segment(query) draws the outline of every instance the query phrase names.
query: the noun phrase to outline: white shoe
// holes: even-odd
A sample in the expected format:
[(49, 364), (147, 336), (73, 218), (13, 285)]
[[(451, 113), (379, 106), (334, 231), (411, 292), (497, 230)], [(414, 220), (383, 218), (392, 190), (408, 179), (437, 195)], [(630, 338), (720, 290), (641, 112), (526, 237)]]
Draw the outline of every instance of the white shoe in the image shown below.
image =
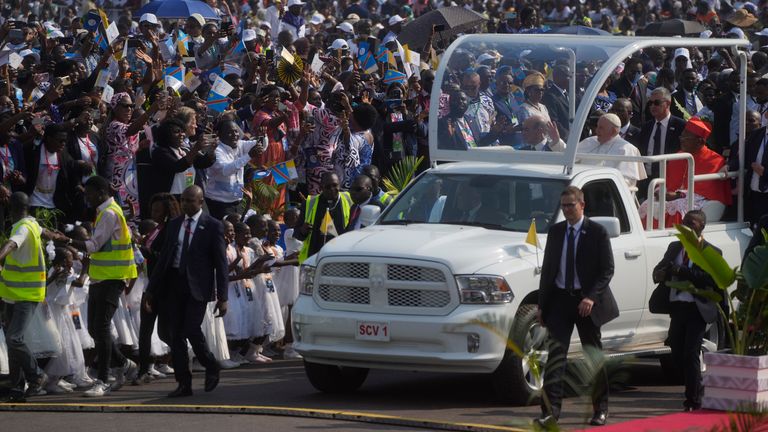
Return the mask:
[(138, 365), (130, 359), (126, 359), (126, 362), (124, 366), (115, 369), (116, 378), (115, 382), (112, 386), (111, 390), (116, 391), (120, 389), (126, 382), (132, 382), (136, 379), (138, 371)]
[(230, 360), (240, 365), (248, 363), (248, 362), (239, 352), (235, 351), (231, 351), (230, 354)]
[(191, 363), (190, 367), (190, 371), (193, 372), (204, 372), (206, 369), (201, 365), (197, 359), (194, 359)]
[(297, 359), (301, 359), (303, 358), (299, 353), (295, 351), (292, 345), (287, 345), (286, 348), (283, 353), (283, 359), (288, 360)]
[(92, 379), (86, 374), (86, 376), (73, 378), (72, 384), (76, 386), (76, 388), (89, 388), (94, 385), (94, 380)]
[(258, 354), (258, 356), (255, 360), (255, 362), (260, 363), (268, 363), (272, 362), (272, 359), (269, 357), (265, 356), (261, 354)]
[(267, 345), (269, 346), (264, 347), (260, 353), (261, 354), (268, 357), (275, 357), (279, 356), (279, 353), (273, 349), (272, 350), (272, 345)]
[(57, 383), (50, 383), (44, 389), (47, 394), (59, 394), (72, 393), (73, 389), (66, 387), (61, 386)]
[(102, 397), (106, 395), (110, 390), (110, 386), (97, 379), (94, 384), (90, 389), (85, 391), (83, 394), (84, 397)]
[(58, 381), (57, 385), (60, 387), (67, 389), (74, 390), (76, 387), (77, 386), (63, 379), (62, 379)]
[(160, 372), (156, 369), (154, 364), (150, 364), (147, 373), (154, 378), (158, 379), (168, 377), (164, 373)]
[(155, 366), (156, 371), (166, 375), (170, 375), (174, 374), (174, 369), (169, 366), (170, 365), (164, 364), (160, 364), (159, 366)]
[(227, 359), (225, 360), (219, 361), (219, 365), (220, 365), (222, 369), (232, 369), (236, 368), (240, 366), (240, 363)]

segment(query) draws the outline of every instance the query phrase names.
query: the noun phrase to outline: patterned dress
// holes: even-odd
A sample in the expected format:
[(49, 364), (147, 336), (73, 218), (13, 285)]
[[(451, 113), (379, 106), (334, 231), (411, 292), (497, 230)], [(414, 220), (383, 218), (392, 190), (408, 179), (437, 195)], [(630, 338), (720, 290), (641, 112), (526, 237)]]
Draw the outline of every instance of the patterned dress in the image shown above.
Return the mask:
[[(349, 189), (354, 179), (361, 173), (364, 166), (372, 164), (373, 144), (370, 140), (372, 137), (368, 131), (362, 131), (351, 134), (349, 146), (345, 146), (340, 135), (338, 138), (339, 145), (336, 148), (333, 158), (335, 171), (339, 178), (343, 189)], [(336, 134), (338, 136), (341, 132), (341, 128)]]
[(139, 219), (139, 197), (137, 181), (135, 155), (139, 147), (139, 138), (138, 134), (127, 136), (128, 124), (113, 120), (109, 125), (106, 132), (107, 149), (106, 160), (106, 176), (117, 195), (117, 199), (121, 206), (128, 222), (138, 223)]
[(340, 119), (329, 110), (324, 108), (311, 107), (310, 111), (315, 120), (315, 130), (306, 140), (301, 153), (303, 157), (301, 164), (305, 169), (306, 182), (308, 187), (308, 193), (314, 195), (321, 193), (321, 179), (324, 173), (329, 172), (334, 172), (333, 156), (337, 143), (338, 134), (333, 134), (339, 129), (340, 123)]

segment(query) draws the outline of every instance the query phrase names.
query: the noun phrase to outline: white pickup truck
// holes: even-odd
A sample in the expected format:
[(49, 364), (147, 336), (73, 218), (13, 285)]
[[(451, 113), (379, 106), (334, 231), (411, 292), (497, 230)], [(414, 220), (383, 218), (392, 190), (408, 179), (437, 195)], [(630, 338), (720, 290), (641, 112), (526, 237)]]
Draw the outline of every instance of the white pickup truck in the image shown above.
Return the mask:
[[(602, 328), (604, 351), (610, 355), (660, 355), (670, 352), (664, 344), (669, 324), (668, 316), (649, 313), (647, 303), (654, 286), (650, 273), (674, 238), (671, 228), (644, 229), (634, 192), (617, 169), (605, 167), (593, 157), (576, 154), (576, 145), (592, 104), (571, 104), (568, 143), (564, 153), (519, 151), (505, 145), (458, 150), (442, 148), (437, 141), (438, 110), (430, 115), (430, 150), (433, 160), (455, 162), (437, 165), (414, 180), (380, 216), (374, 225), (335, 238), (301, 267), (301, 295), (292, 311), (295, 348), (303, 355), (307, 377), (317, 389), (328, 392), (351, 391), (362, 385), (370, 368), (441, 372), (494, 374), (493, 388), (501, 399), (516, 404), (530, 403), (541, 389), (541, 374), (531, 373), (531, 359), (543, 369), (545, 331), (535, 321), (541, 252), (525, 241), (533, 217), (542, 243), (549, 225), (563, 218), (559, 208), (559, 194), (569, 184), (584, 190), (587, 215), (605, 226), (610, 233), (616, 269), (611, 284), (621, 315)], [(664, 39), (506, 35), (465, 36), (449, 47), (437, 72), (431, 106), (439, 106), (439, 86), (447, 76), (447, 66), (458, 52), (494, 48), (506, 57), (523, 51), (560, 56), (572, 65), (589, 60), (600, 66), (581, 100), (593, 101), (606, 77), (628, 56), (648, 46), (678, 47), (705, 44), (736, 49), (735, 40)], [(727, 261), (737, 266), (751, 234), (743, 218), (741, 194), (743, 178), (741, 171), (728, 174), (737, 180), (739, 191), (735, 221), (721, 221), (722, 207), (704, 208), (710, 218), (703, 236), (722, 250)], [(723, 343), (723, 324), (718, 322), (710, 328), (705, 348), (714, 349)], [(664, 174), (666, 160), (690, 155), (629, 159), (660, 164)], [(480, 199), (483, 211), (468, 221), (460, 216), (477, 204)], [(507, 337), (524, 351), (524, 358), (514, 355), (506, 346)], [(695, 183), (714, 177), (691, 177), (688, 190), (691, 201)], [(652, 213), (664, 208), (664, 192)], [(740, 137), (744, 137), (744, 108), (742, 104)], [(649, 186), (665, 189), (663, 177)], [(581, 350), (576, 336), (570, 352)], [(746, 72), (742, 69), (742, 101), (746, 100), (743, 85)]]

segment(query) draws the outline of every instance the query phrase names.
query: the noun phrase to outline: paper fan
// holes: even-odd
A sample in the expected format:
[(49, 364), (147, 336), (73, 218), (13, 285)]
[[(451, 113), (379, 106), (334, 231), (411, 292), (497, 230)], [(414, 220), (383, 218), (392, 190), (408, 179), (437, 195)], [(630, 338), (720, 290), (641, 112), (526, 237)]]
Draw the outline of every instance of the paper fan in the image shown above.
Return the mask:
[(294, 56), (294, 63), (292, 64), (284, 58), (280, 58), (277, 69), (278, 78), (285, 84), (291, 84), (302, 78), (304, 66), (302, 60), (298, 56)]

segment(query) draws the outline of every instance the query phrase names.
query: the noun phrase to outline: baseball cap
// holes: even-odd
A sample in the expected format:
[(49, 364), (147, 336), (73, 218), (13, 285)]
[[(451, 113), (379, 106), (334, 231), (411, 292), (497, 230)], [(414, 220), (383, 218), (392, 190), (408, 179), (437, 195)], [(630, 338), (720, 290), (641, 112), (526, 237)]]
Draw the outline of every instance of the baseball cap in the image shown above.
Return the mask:
[(200, 14), (199, 13), (195, 13), (190, 16), (190, 17), (195, 19), (201, 26), (204, 26), (205, 25), (205, 21), (204, 17)]
[(316, 14), (313, 14), (310, 20), (310, 23), (314, 25), (318, 25), (322, 24), (325, 20), (325, 16), (319, 13), (314, 13)]
[(354, 34), (354, 29), (353, 25), (348, 22), (343, 22), (337, 26), (337, 28), (346, 33), (355, 35)]
[(388, 25), (391, 26), (393, 26), (404, 21), (404, 19), (398, 15), (393, 15), (395, 16), (390, 17), (388, 21)]
[(147, 22), (151, 24), (158, 25), (159, 23), (157, 18), (155, 14), (150, 13), (146, 13), (142, 15), (140, 19), (140, 23), (145, 22)]
[(347, 43), (344, 39), (335, 39), (332, 44), (328, 49), (334, 50), (343, 49), (349, 49), (349, 47)]
[(351, 13), (346, 17), (345, 21), (350, 23), (353, 24), (358, 23), (356, 22), (360, 21), (360, 17), (359, 15), (354, 13)]
[(290, 8), (294, 6), (302, 6), (306, 4), (300, 0), (289, 0), (287, 4), (287, 7)]
[(256, 39), (257, 38), (257, 34), (256, 33), (253, 29), (245, 29), (242, 34), (242, 41), (245, 42), (251, 41)]

